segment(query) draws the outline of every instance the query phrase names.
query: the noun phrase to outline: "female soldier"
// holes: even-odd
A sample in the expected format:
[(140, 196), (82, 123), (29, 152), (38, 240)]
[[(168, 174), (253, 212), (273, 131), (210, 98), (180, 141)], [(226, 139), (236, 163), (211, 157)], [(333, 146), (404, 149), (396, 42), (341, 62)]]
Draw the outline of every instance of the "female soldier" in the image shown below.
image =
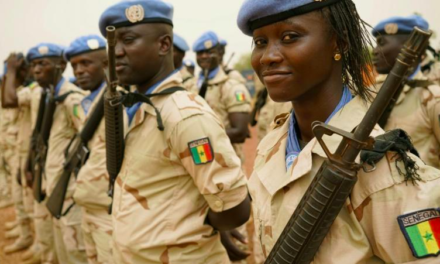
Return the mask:
[[(270, 97), (277, 102), (291, 101), (293, 112), (275, 119), (275, 129), (268, 134), (259, 145), (253, 174), (250, 179), (249, 187), (254, 203), (254, 217), (263, 252), (267, 257), (279, 236), (326, 157), (312, 132), (311, 123), (317, 120), (351, 132), (366, 113), (369, 96), (364, 73), (371, 64), (368, 54), (368, 35), (365, 24), (359, 16), (352, 0), (272, 0), (258, 1), (246, 0), (239, 13), (238, 24), (242, 31), (253, 38), (252, 66), (268, 90)], [(405, 263), (421, 258), (420, 263), (432, 263), (439, 250), (439, 238), (440, 220), (439, 216), (440, 192), (437, 187), (440, 183), (440, 172), (411, 156), (417, 162), (420, 179), (414, 183), (399, 174), (401, 164), (396, 161), (396, 155), (387, 153), (373, 172), (367, 173), (360, 171), (358, 181), (315, 256), (314, 263)], [(340, 137), (326, 137), (325, 141), (330, 150), (334, 151), (340, 143)], [(375, 136), (383, 132), (377, 127), (371, 135)]]

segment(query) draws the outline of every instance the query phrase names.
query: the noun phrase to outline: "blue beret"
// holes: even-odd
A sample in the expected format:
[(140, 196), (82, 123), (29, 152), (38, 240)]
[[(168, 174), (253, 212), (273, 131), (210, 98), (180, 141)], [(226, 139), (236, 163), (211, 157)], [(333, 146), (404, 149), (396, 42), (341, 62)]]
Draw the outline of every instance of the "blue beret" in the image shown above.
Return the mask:
[(97, 35), (86, 35), (88, 36), (83, 36), (76, 39), (75, 39), (65, 51), (64, 55), (66, 59), (66, 60), (70, 61), (71, 58), (77, 55), (102, 49), (106, 49), (106, 41), (101, 37)]
[(407, 34), (411, 33), (415, 27), (417, 27), (423, 30), (429, 30), (429, 23), (425, 19), (421, 17), (416, 15), (405, 17), (392, 17), (382, 21), (376, 26), (373, 28), (372, 33), (375, 37), (379, 35), (388, 35)]
[(217, 35), (217, 34), (212, 31), (208, 31), (203, 34), (194, 42), (193, 46), (193, 50), (194, 52), (198, 52), (211, 49), (219, 44), (219, 39)]
[(189, 51), (190, 49), (186, 41), (180, 36), (175, 33), (174, 32), (173, 41), (173, 45), (177, 47), (180, 50), (184, 52)]
[(237, 20), (238, 27), (245, 35), (252, 36), (252, 32), (256, 29), (281, 21), (285, 20), (291, 17), (300, 15), (329, 6), (342, 0), (327, 0), (323, 1), (317, 0), (290, 0), (286, 1), (274, 0), (263, 0), (259, 1), (251, 0), (245, 0), (240, 9)]
[(173, 12), (173, 7), (171, 4), (158, 0), (141, 0), (137, 1), (123, 1), (108, 8), (101, 16), (99, 22), (99, 27), (102, 35), (106, 37), (106, 27), (111, 25), (117, 27), (126, 27), (136, 25), (142, 23), (164, 23), (172, 26)]
[(190, 60), (191, 59), (187, 59), (183, 61), (183, 64), (187, 67), (195, 67), (195, 65), (194, 61)]
[(25, 59), (29, 62), (35, 59), (37, 59), (49, 57), (62, 57), (63, 55), (64, 48), (61, 46), (56, 44), (50, 43), (41, 43), (36, 46), (30, 49)]
[(226, 40), (222, 39), (220, 39), (219, 42), (221, 46), (227, 46), (227, 44), (228, 44)]

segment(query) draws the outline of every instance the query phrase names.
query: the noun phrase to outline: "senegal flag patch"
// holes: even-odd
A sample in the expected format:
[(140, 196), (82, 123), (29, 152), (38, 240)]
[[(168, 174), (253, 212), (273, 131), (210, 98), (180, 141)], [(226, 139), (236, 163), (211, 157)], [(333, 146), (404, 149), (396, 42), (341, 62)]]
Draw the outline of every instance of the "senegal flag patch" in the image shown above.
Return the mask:
[(440, 251), (440, 211), (437, 209), (427, 209), (404, 215), (398, 217), (398, 221), (401, 229), (413, 253), (416, 258), (422, 258), (439, 255)]
[(195, 164), (198, 165), (205, 164), (211, 162), (213, 159), (213, 153), (209, 138), (203, 138), (188, 143), (189, 148), (193, 159)]
[(237, 91), (235, 94), (235, 95), (237, 102), (244, 102), (245, 100), (245, 94), (241, 91)]
[(80, 105), (76, 104), (73, 106), (73, 115), (78, 118), (79, 118), (79, 108), (78, 110), (79, 106)]

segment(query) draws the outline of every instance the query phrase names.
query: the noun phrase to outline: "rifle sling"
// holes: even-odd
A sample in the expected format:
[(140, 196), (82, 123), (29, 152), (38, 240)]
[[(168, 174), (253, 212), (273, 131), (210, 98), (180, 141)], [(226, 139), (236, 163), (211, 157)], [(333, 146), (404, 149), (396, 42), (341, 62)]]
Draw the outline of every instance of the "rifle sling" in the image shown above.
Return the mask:
[(124, 94), (119, 98), (110, 102), (113, 106), (117, 105), (118, 104), (122, 104), (126, 107), (130, 107), (137, 103), (142, 102), (140, 103), (145, 103), (153, 107), (156, 113), (156, 117), (159, 131), (163, 131), (164, 129), (163, 121), (159, 111), (154, 105), (151, 100), (152, 96), (153, 97), (168, 95), (175, 93), (173, 92), (182, 91), (186, 91), (184, 88), (180, 87), (172, 87), (167, 89), (166, 89), (158, 93), (146, 94), (148, 95), (137, 93), (128, 93)]

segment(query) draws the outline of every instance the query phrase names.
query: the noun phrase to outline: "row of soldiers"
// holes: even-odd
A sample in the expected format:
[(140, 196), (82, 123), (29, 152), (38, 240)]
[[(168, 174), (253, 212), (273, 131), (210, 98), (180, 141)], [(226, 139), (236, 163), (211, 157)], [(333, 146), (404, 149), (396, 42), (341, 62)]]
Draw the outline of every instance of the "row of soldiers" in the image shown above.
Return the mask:
[[(193, 45), (197, 63), (202, 70), (195, 78), (182, 61), (189, 47), (185, 40), (172, 31), (172, 6), (159, 0), (120, 2), (108, 8), (101, 16), (99, 24), (102, 35), (106, 38), (108, 26), (116, 26), (115, 66), (121, 95), (142, 94), (144, 99), (126, 104), (124, 115), (125, 150), (122, 167), (116, 180), (113, 200), (107, 194), (110, 179), (106, 166), (106, 125), (101, 116), (95, 131), (85, 145), (89, 152), (80, 169), (69, 179), (67, 192), (62, 199), (62, 215), (52, 215), (46, 205), (58, 188), (76, 135), (81, 134), (102, 106), (99, 102), (105, 95), (107, 86), (105, 70), (109, 66), (105, 40), (97, 35), (82, 36), (73, 41), (67, 49), (52, 43), (41, 43), (30, 49), (25, 57), (19, 54), (11, 54), (7, 60), (7, 71), (2, 81), (1, 140), (2, 182), (6, 181), (5, 175), (10, 174), (17, 223), (6, 223), (7, 228), (17, 227), (8, 236), (18, 235), (18, 239), (4, 251), (10, 253), (32, 247), (24, 256), (26, 263), (195, 263), (227, 263), (247, 258), (246, 240), (253, 245), (253, 261), (261, 263), (273, 246), (272, 231), (276, 226), (262, 225), (267, 209), (257, 207), (254, 216), (257, 232), (246, 239), (243, 235), (250, 215), (250, 203), (246, 178), (241, 168), (244, 158), (242, 147), (249, 134), (248, 126), (251, 112), (251, 97), (241, 74), (227, 67), (223, 60), (226, 44), (212, 31), (202, 34)], [(437, 65), (427, 58), (410, 78), (384, 127), (388, 130), (401, 127), (408, 132), (422, 160), (429, 165), (439, 168), (440, 134), (439, 113), (440, 92)], [(415, 26), (428, 31), (428, 23), (419, 16), (386, 19), (374, 28), (373, 34), (378, 40), (374, 53), (376, 70), (381, 74), (389, 73), (406, 38)], [(292, 103), (274, 103), (261, 84), (261, 91), (255, 104), (262, 138), (269, 129), (268, 122), (278, 116), (271, 127), (280, 128), (289, 116), (279, 114), (291, 111)], [(34, 202), (35, 164), (28, 152), (38, 138), (37, 122), (52, 117), (50, 124), (50, 136), (37, 152), (46, 149), (41, 198)], [(71, 63), (76, 79), (76, 86), (61, 76), (67, 63)], [(293, 151), (282, 170), (297, 166), (299, 151)], [(266, 163), (279, 151), (279, 139), (265, 158)], [(47, 106), (50, 100), (56, 101), (56, 109), (48, 115)], [(41, 104), (46, 104), (45, 113), (39, 114)], [(258, 151), (260, 155), (266, 148), (263, 142)], [(266, 190), (270, 190), (270, 180), (265, 179)], [(32, 238), (31, 223), (35, 228), (35, 239)], [(41, 99), (46, 90), (50, 99)], [(384, 261), (401, 259), (397, 256)], [(385, 78), (379, 74), (378, 83)], [(109, 204), (113, 214), (108, 214)], [(29, 83), (29, 75), (35, 80)], [(334, 60), (341, 60), (340, 54)], [(252, 243), (254, 239), (262, 243)]]

